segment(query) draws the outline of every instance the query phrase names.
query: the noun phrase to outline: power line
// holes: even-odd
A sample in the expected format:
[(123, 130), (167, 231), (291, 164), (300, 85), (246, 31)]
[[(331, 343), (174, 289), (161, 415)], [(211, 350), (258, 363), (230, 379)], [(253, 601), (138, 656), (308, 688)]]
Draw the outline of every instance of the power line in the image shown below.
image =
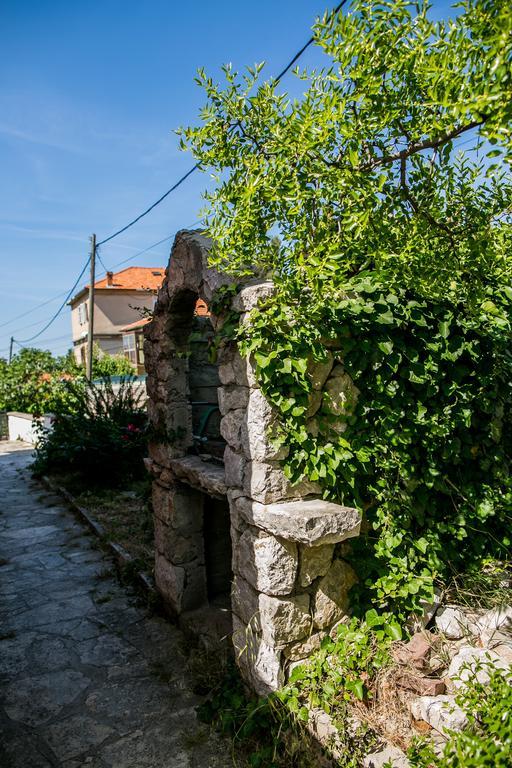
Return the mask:
[[(55, 296), (37, 305), (31, 309), (16, 316), (7, 321), (0, 324), (0, 328), (5, 326), (32, 313), (38, 309), (56, 300), (67, 293), (67, 291), (63, 291)], [(32, 327), (30, 326), (24, 326), (27, 327)]]
[[(168, 236), (151, 245), (144, 249), (139, 251), (131, 256), (117, 263), (112, 267), (110, 271), (126, 263), (151, 250), (161, 244), (173, 238), (174, 234)], [(105, 271), (105, 273), (110, 270), (107, 270), (104, 263), (100, 260)]]
[[(180, 179), (157, 200), (143, 212), (126, 225), (98, 243), (97, 246), (103, 245), (116, 237), (131, 227), (149, 213), (164, 200), (174, 191), (190, 176), (200, 167), (197, 162), (193, 167), (188, 170)], [(294, 56), (281, 72), (274, 79), (276, 86), (284, 76), (291, 68), (295, 62), (299, 59), (309, 46), (314, 42), (315, 38), (313, 34), (305, 44)], [(331, 13), (335, 16), (349, 0), (342, 0)]]
[(144, 217), (159, 204), (172, 192), (176, 189), (194, 172), (198, 169), (199, 165), (197, 164), (185, 174), (168, 190), (156, 201), (142, 213), (126, 225), (114, 233), (98, 243), (97, 242), (97, 247), (103, 245), (116, 237), (128, 229)]
[[(124, 264), (129, 262), (153, 249), (167, 241), (172, 239), (175, 235), (175, 232), (166, 237), (149, 246), (144, 249), (139, 251), (131, 256), (113, 265), (112, 270)], [(182, 229), (191, 229), (198, 224), (202, 224), (202, 220), (197, 220), (189, 225), (188, 225)], [(108, 271), (103, 263), (100, 258), (100, 260), (106, 273)]]
[[(197, 163), (188, 171), (158, 199), (144, 211), (126, 225), (96, 244), (96, 249), (117, 237), (135, 224), (147, 215), (183, 183), (190, 176), (200, 167)], [(16, 343), (21, 344), (29, 342), (39, 337), (56, 319), (64, 308), (87, 268), (90, 261), (89, 257), (77, 280), (67, 295), (63, 303), (45, 326), (36, 334), (29, 338)], [(275, 84), (277, 85), (294, 64), (314, 41), (314, 34), (295, 55), (274, 80)], [(173, 236), (169, 236), (155, 244), (141, 251), (116, 265), (119, 266), (135, 258), (171, 238)], [(338, 13), (349, 0), (342, 0), (332, 12), (332, 16)], [(106, 273), (107, 270), (97, 250), (96, 251), (100, 262)], [(51, 299), (38, 306), (43, 306), (55, 299)], [(22, 316), (34, 310), (29, 310), (27, 313), (23, 313)], [(12, 322), (8, 321), (2, 325)]]
[(100, 263), (105, 271), (106, 272), (108, 271), (103, 262), (99, 251), (98, 246), (96, 246), (96, 255)]
[[(278, 84), (285, 74), (290, 70), (293, 65), (302, 55), (307, 49), (315, 40), (314, 34), (305, 44), (295, 55), (282, 71), (279, 73), (275, 79), (275, 84)], [(342, 0), (331, 13), (330, 15), (334, 16), (341, 10), (348, 0)]]
[[(69, 334), (65, 334), (57, 337), (47, 338), (41, 340), (40, 343), (50, 343), (67, 339), (69, 339)], [(15, 340), (15, 343), (19, 345), (18, 346), (22, 347), (23, 345), (19, 342)]]
[[(66, 294), (66, 300), (64, 305), (67, 304), (70, 292), (64, 291), (31, 309), (0, 325), (2, 327), (33, 312), (59, 298)], [(131, 256), (114, 265), (113, 269), (126, 263), (149, 251), (174, 237), (174, 233), (164, 238), (137, 252)], [(18, 332), (39, 325), (39, 320), (17, 329)], [(76, 286), (87, 266), (87, 263), (85, 267), (71, 291), (72, 292)], [(185, 228), (189, 229), (202, 221), (199, 220)], [(100, 257), (99, 259), (106, 273), (108, 271)], [(57, 314), (52, 317), (56, 320)], [(31, 338), (36, 338), (36, 336)]]
[(28, 339), (20, 340), (14, 340), (20, 345), (25, 344), (39, 337), (55, 321), (67, 304), (68, 301), (72, 295), (89, 265), (90, 260), (90, 256), (89, 256), (83, 268), (71, 289), (57, 311), (41, 330)]

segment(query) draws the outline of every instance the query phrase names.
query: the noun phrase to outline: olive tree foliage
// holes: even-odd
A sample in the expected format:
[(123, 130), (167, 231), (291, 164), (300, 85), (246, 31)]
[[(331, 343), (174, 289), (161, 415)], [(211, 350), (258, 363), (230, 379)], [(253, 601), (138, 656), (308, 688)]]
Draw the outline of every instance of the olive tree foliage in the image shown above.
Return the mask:
[[(312, 71), (296, 71), (305, 88), (300, 98), (290, 99), (272, 79), (264, 81), (261, 63), (239, 75), (229, 66), (224, 67), (225, 83), (219, 84), (201, 70), (198, 79), (207, 96), (200, 126), (181, 130), (183, 145), (191, 149), (202, 169), (213, 169), (219, 184), (206, 198), (205, 222), (215, 244), (215, 263), (240, 276), (255, 268), (271, 270), (275, 279), (292, 280), (314, 291), (336, 290), (348, 277), (365, 270), (379, 270), (392, 282), (409, 285), (429, 296), (463, 295), (474, 301), (482, 281), (510, 279), (510, 228), (498, 226), (510, 211), (511, 189), (502, 160), (512, 155), (512, 81), (511, 77), (512, 17), (508, 0), (467, 0), (461, 4), (461, 12), (449, 21), (431, 21), (427, 2), (417, 5), (405, 0), (355, 0), (349, 11), (326, 15), (313, 26), (317, 45), (325, 55), (326, 66)], [(486, 158), (457, 154), (463, 139), (466, 150), (486, 144)], [(281, 238), (281, 249), (269, 247), (275, 233)]]
[[(303, 477), (321, 483), (326, 497), (360, 507), (367, 519), (363, 535), (353, 543), (353, 558), (361, 580), (359, 597), (405, 613), (431, 597), (434, 581), (448, 577), (447, 568), (477, 567), (488, 557), (510, 558), (512, 510), (510, 459), (512, 452), (512, 185), (508, 169), (512, 154), (512, 16), (508, 0), (465, 0), (450, 21), (431, 21), (429, 5), (398, 1), (354, 0), (349, 10), (319, 19), (313, 29), (324, 67), (296, 72), (302, 96), (290, 99), (277, 82), (264, 80), (262, 64), (239, 75), (226, 66), (222, 85), (201, 71), (198, 80), (207, 96), (200, 126), (181, 130), (183, 145), (192, 151), (200, 167), (217, 175), (217, 187), (206, 195), (205, 221), (213, 240), (212, 263), (236, 276), (270, 274), (277, 292), (237, 333), (243, 350), (254, 357), (262, 391), (279, 413), (279, 440), (287, 448), (283, 468), (293, 482)], [(312, 359), (323, 360), (333, 348), (359, 390), (357, 401), (333, 412), (325, 398), (311, 419), (312, 383), (307, 370)]]

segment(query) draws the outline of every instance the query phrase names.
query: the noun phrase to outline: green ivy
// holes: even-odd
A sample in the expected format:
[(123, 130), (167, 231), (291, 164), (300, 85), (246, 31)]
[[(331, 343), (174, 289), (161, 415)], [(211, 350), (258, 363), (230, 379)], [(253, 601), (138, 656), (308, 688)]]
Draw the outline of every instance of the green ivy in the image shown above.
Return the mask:
[[(446, 575), (448, 566), (465, 566), (486, 556), (505, 557), (509, 551), (512, 492), (509, 476), (512, 357), (510, 352), (512, 293), (508, 288), (489, 289), (489, 298), (482, 302), (478, 312), (469, 313), (463, 304), (427, 301), (402, 288), (391, 292), (375, 279), (358, 277), (347, 284), (345, 293), (327, 306), (299, 293), (278, 296), (253, 313), (251, 323), (239, 330), (243, 353), (253, 355), (262, 390), (282, 416), (277, 442), (289, 448), (283, 466), (292, 482), (306, 477), (321, 484), (327, 498), (360, 508), (367, 519), (361, 537), (353, 541), (351, 558), (362, 581), (358, 591), (363, 603), (374, 601), (383, 608), (402, 611), (417, 608), (420, 600), (431, 598), (434, 578)], [(312, 420), (307, 413), (313, 388), (310, 372), (312, 362), (324, 360), (331, 349), (359, 390), (356, 402), (347, 401), (344, 413), (333, 415), (326, 397)]]

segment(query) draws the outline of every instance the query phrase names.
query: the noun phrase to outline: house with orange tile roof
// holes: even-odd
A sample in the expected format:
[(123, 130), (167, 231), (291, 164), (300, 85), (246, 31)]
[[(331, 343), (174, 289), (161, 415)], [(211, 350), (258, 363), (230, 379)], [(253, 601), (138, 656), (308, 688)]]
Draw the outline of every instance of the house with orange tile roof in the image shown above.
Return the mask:
[[(122, 328), (123, 351), (126, 357), (132, 362), (136, 369), (137, 374), (141, 374), (145, 373), (143, 344), (144, 340), (143, 330), (145, 325), (150, 322), (151, 317), (144, 317)], [(209, 316), (209, 311), (207, 305), (202, 299), (198, 298), (195, 307), (195, 314), (200, 317)]]
[[(128, 351), (123, 345), (123, 330), (130, 326), (141, 322), (141, 312), (147, 311), (151, 312), (154, 306), (157, 292), (165, 276), (165, 267), (129, 267), (118, 272), (108, 272), (104, 278), (95, 282), (94, 319), (93, 340), (100, 350), (109, 354), (124, 354)], [(84, 286), (70, 301), (73, 347), (74, 354), (78, 363), (85, 364), (87, 349), (89, 314), (88, 286)], [(134, 358), (131, 354), (125, 354), (130, 359)]]

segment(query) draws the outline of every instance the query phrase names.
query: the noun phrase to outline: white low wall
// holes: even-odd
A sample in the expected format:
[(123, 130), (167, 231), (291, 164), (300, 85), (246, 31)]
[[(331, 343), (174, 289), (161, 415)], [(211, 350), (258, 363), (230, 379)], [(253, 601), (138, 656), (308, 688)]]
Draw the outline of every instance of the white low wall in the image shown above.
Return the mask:
[(7, 412), (8, 424), (8, 439), (12, 441), (19, 440), (33, 444), (36, 444), (39, 436), (38, 432), (38, 428), (41, 424), (46, 428), (51, 426), (51, 416), (47, 415), (40, 417), (36, 417), (31, 414), (16, 412)]

